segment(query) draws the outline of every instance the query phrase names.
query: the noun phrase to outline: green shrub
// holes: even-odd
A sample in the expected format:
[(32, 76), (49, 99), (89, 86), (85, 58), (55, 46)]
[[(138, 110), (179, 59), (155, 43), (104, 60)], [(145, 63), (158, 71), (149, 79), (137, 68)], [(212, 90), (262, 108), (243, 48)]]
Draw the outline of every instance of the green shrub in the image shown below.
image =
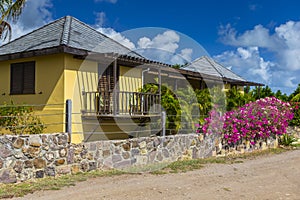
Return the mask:
[(15, 134), (39, 134), (43, 132), (43, 131), (46, 127), (45, 126), (41, 121), (39, 117), (34, 115), (33, 110), (33, 108), (29, 106), (20, 106), (14, 105), (12, 101), (10, 105), (6, 104), (6, 105), (0, 107), (0, 127), (1, 127), (9, 131), (10, 133)]
[(284, 146), (291, 146), (293, 142), (296, 142), (297, 141), (292, 135), (288, 134), (282, 134), (284, 135), (280, 136), (279, 140), (279, 144), (283, 145)]

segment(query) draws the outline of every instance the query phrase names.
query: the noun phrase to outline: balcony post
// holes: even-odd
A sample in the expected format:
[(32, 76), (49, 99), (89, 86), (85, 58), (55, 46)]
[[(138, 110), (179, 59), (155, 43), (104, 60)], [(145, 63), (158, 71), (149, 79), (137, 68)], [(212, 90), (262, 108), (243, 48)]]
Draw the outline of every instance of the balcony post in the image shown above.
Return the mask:
[(114, 61), (113, 66), (114, 85), (113, 96), (113, 115), (116, 115), (117, 113), (117, 107), (118, 103), (117, 101), (118, 97), (117, 99), (118, 92), (117, 94), (118, 89), (117, 84), (117, 57)]
[(161, 111), (161, 106), (162, 108), (161, 103), (161, 86), (162, 82), (161, 77), (161, 66), (159, 66), (158, 73), (158, 81), (159, 89), (158, 87), (159, 91), (159, 101), (160, 113)]

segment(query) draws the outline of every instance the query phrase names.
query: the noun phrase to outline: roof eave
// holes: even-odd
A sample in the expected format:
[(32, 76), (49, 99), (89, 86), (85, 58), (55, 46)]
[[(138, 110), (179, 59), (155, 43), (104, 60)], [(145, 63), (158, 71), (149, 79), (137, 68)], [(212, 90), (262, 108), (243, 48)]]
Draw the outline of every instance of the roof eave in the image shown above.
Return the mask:
[(17, 59), (24, 58), (39, 56), (55, 54), (60, 53), (67, 53), (75, 55), (87, 55), (88, 53), (86, 50), (78, 49), (70, 47), (64, 45), (60, 45), (60, 46), (51, 47), (47, 48), (20, 52), (2, 55), (0, 55), (0, 61), (4, 61)]

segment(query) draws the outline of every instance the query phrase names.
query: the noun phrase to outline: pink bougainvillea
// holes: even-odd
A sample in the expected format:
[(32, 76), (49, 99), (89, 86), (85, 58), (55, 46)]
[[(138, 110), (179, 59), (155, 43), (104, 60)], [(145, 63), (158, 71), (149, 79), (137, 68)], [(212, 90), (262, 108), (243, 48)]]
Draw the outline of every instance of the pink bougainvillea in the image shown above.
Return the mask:
[(252, 143), (260, 139), (263, 139), (277, 135), (280, 135), (286, 132), (289, 120), (293, 119), (293, 112), (292, 108), (290, 104), (282, 101), (274, 97), (267, 97), (250, 103), (243, 106), (236, 110), (229, 111), (222, 115), (214, 110), (209, 113), (209, 117), (205, 119), (205, 121), (200, 131), (206, 134), (221, 134), (225, 140), (229, 144), (234, 144), (244, 139), (249, 141)]

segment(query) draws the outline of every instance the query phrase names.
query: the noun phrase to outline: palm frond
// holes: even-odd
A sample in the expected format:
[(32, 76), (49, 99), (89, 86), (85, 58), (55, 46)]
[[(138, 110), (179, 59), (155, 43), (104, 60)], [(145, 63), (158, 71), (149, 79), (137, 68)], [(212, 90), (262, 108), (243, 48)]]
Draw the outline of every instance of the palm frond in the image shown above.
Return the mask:
[(0, 3), (1, 3), (1, 7), (0, 9), (1, 13), (1, 17), (0, 22), (1, 22), (6, 19), (8, 20), (11, 19), (14, 21), (16, 21), (22, 12), (22, 10), (25, 5), (26, 0), (17, 0), (14, 2), (11, 0), (2, 0)]
[(11, 35), (12, 29), (9, 23), (5, 21), (2, 21), (0, 25), (0, 39), (2, 40), (6, 40), (8, 36), (8, 40), (10, 41), (11, 39)]

